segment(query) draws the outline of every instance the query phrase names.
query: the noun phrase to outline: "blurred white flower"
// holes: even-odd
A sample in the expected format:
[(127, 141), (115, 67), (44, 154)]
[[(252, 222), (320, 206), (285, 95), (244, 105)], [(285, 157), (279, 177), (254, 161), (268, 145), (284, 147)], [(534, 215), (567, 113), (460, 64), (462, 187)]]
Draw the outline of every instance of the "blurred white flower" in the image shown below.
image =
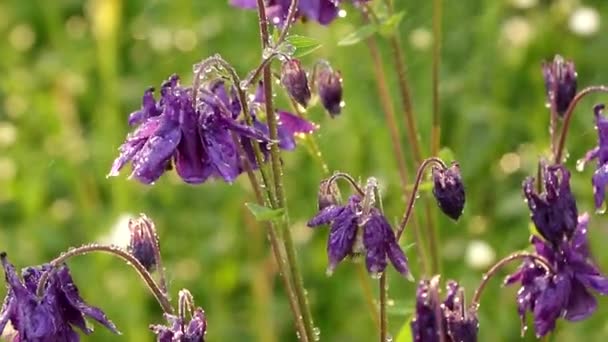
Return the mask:
[(112, 244), (118, 246), (125, 247), (129, 244), (130, 238), (130, 232), (128, 228), (129, 220), (134, 218), (137, 216), (130, 213), (124, 213), (119, 215), (115, 222), (112, 226), (109, 231), (108, 231), (97, 239), (100, 243), (105, 244)]
[(600, 24), (600, 16), (599, 12), (595, 9), (590, 7), (581, 7), (573, 11), (569, 19), (569, 27), (572, 32), (581, 36), (589, 36), (594, 34), (598, 32)]
[(475, 269), (484, 269), (491, 265), (494, 261), (496, 256), (495, 252), (492, 248), (487, 242), (480, 240), (471, 240), (467, 246), (465, 254), (465, 260), (467, 264), (471, 267)]

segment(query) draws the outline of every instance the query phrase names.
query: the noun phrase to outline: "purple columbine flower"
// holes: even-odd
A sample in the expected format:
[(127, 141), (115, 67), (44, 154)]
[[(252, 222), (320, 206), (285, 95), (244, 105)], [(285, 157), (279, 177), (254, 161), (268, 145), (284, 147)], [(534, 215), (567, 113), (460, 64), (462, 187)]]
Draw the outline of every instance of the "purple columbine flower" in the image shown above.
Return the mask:
[(531, 218), (535, 225), (537, 230), (543, 238), (555, 245), (560, 245), (562, 241), (570, 239), (576, 229), (578, 213), (575, 199), (571, 191), (569, 182), (570, 178), (570, 172), (562, 165), (555, 165), (551, 166), (543, 166), (542, 169), (544, 191), (540, 194), (536, 192), (536, 186), (535, 179), (530, 177), (523, 182), (523, 189), (531, 214)]
[[(202, 308), (198, 307), (194, 308), (192, 296), (189, 291), (184, 289), (179, 292), (179, 315), (163, 314), (168, 323), (167, 325), (150, 325), (150, 329), (157, 335), (157, 342), (204, 342), (204, 338), (206, 333), (207, 325), (205, 314)], [(190, 320), (187, 322), (186, 312), (190, 313)]]
[(461, 215), (463, 211), (465, 203), (465, 191), (460, 172), (459, 164), (455, 162), (448, 168), (433, 167), (432, 176), (434, 185), (433, 186), (433, 194), (440, 208), (446, 215), (455, 220), (457, 220)]
[(318, 95), (324, 108), (325, 108), (332, 118), (340, 114), (343, 106), (342, 98), (343, 94), (342, 83), (342, 78), (340, 72), (334, 70), (328, 65), (319, 67), (321, 68), (317, 73), (317, 78), (316, 82)]
[(25, 268), (22, 272), (23, 281), (19, 278), (13, 265), (8, 262), (6, 253), (2, 252), (0, 257), (8, 286), (8, 291), (0, 313), (0, 335), (9, 321), (17, 332), (13, 339), (14, 342), (25, 341), (39, 341), (43, 342), (60, 341), (74, 342), (80, 340), (78, 333), (73, 328), (78, 327), (86, 334), (90, 334), (92, 330), (87, 324), (85, 316), (94, 319), (114, 333), (119, 334), (115, 326), (100, 309), (90, 306), (82, 299), (66, 265), (59, 266), (49, 277), (41, 297), (37, 296), (36, 291), (42, 274), (52, 268), (49, 264)]
[(159, 239), (153, 222), (145, 215), (141, 214), (139, 218), (135, 219), (130, 219), (128, 225), (130, 233), (130, 240), (127, 249), (144, 267), (147, 271), (151, 272), (155, 269), (159, 262), (160, 254)]
[(308, 83), (306, 72), (301, 66), (301, 62), (297, 59), (291, 59), (284, 62), (283, 61), (281, 73), (281, 82), (291, 97), (298, 103), (306, 108), (311, 97), (310, 89)]
[(564, 115), (576, 93), (577, 87), (577, 75), (573, 61), (565, 61), (562, 56), (556, 55), (552, 62), (544, 62), (542, 68), (548, 100), (550, 103), (554, 102), (556, 112), (561, 116)]
[[(341, 0), (299, 0), (296, 18), (303, 18), (313, 20), (323, 25), (328, 25), (337, 17), (339, 10), (338, 6)], [(291, 0), (271, 0), (266, 1), (267, 17), (274, 25), (282, 26), (287, 17)], [(230, 0), (230, 4), (237, 7), (248, 9), (255, 9), (257, 6), (257, 0)]]
[(601, 274), (597, 266), (592, 262), (588, 247), (587, 234), (589, 215), (585, 213), (578, 217), (578, 225), (570, 238), (562, 241), (558, 244), (550, 243), (533, 234), (531, 241), (538, 255), (546, 259), (556, 273), (551, 275), (544, 269), (530, 260), (525, 261), (519, 270), (505, 279), (506, 284), (520, 283), (521, 287), (517, 294), (518, 310), (522, 323), (522, 334), (526, 328), (526, 311), (533, 312), (536, 336), (541, 337), (553, 330), (557, 319), (562, 317), (570, 321), (578, 321), (589, 317), (597, 308), (596, 298), (588, 291), (592, 289), (603, 295), (608, 295), (608, 278)]
[(589, 162), (594, 159), (597, 159), (597, 167), (592, 179), (595, 204), (596, 209), (600, 209), (604, 203), (606, 187), (608, 184), (608, 119), (603, 116), (604, 104), (599, 104), (594, 107), (595, 121), (596, 127), (598, 134), (598, 143), (596, 147), (586, 153), (586, 154), (582, 159), (577, 162), (577, 169), (582, 170), (587, 162)]
[[(439, 277), (437, 276), (429, 280), (424, 280), (420, 281), (417, 291), (416, 302), (416, 313), (411, 323), (412, 338), (414, 342), (439, 342), (442, 334), (445, 342), (477, 342), (478, 324), (477, 315), (475, 311), (466, 307), (464, 299), (464, 290), (454, 281), (448, 281), (446, 285), (447, 294), (444, 301), (440, 303), (439, 288)], [(441, 323), (436, 319), (441, 317)]]
[(394, 233), (386, 218), (375, 208), (371, 208), (368, 213), (364, 213), (360, 197), (355, 195), (350, 197), (346, 205), (330, 205), (322, 209), (308, 222), (308, 226), (312, 228), (327, 224), (332, 224), (327, 244), (327, 250), (329, 262), (327, 273), (331, 274), (337, 265), (348, 256), (354, 256), (362, 253), (366, 254), (366, 266), (369, 273), (376, 278), (387, 268), (387, 257), (398, 272), (407, 277), (411, 277), (409, 270), (407, 258), (398, 244)]

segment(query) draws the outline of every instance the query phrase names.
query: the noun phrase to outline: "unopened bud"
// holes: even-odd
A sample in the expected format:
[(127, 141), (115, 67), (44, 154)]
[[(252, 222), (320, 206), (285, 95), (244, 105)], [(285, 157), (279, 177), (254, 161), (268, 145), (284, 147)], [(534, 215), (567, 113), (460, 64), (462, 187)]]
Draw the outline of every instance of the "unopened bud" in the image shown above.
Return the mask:
[(437, 167), (433, 168), (432, 176), (434, 185), (433, 186), (433, 194), (437, 201), (438, 205), (443, 212), (452, 219), (457, 220), (461, 215), (463, 211), (465, 202), (465, 190), (461, 178), (460, 169), (458, 164), (454, 162), (450, 167), (444, 169)]
[(551, 105), (555, 106), (555, 110), (560, 116), (565, 114), (565, 113), (576, 94), (577, 86), (577, 75), (573, 61), (566, 60), (557, 54), (552, 62), (544, 62), (542, 66), (548, 100)]
[(321, 181), (319, 188), (318, 195), (318, 207), (319, 211), (329, 206), (333, 205), (337, 205), (341, 202), (339, 201), (340, 197), (339, 190), (335, 182), (329, 183), (329, 178)]
[(281, 82), (291, 97), (298, 103), (304, 107), (306, 107), (311, 98), (311, 94), (306, 73), (304, 69), (302, 69), (300, 61), (296, 59), (291, 59), (283, 62), (281, 73)]
[(342, 81), (341, 74), (337, 71), (332, 70), (329, 66), (321, 68), (319, 71), (317, 77), (318, 94), (325, 109), (326, 109), (332, 118), (341, 113), (342, 105)]
[(129, 220), (130, 240), (127, 250), (150, 272), (154, 271), (159, 262), (160, 254), (159, 241), (154, 224), (146, 215), (140, 214), (139, 218)]

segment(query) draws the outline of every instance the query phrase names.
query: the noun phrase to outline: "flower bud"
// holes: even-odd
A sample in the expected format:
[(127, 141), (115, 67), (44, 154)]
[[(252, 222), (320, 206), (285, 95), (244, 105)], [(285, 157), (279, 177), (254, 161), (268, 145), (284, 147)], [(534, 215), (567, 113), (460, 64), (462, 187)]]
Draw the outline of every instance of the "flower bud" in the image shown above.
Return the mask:
[(281, 73), (281, 82), (291, 97), (298, 103), (304, 107), (306, 107), (311, 98), (311, 94), (306, 73), (304, 69), (302, 69), (300, 61), (296, 59), (291, 59), (283, 62)]
[(325, 109), (327, 110), (331, 117), (335, 117), (336, 115), (340, 114), (342, 105), (342, 81), (341, 74), (337, 71), (333, 71), (329, 66), (323, 68), (318, 72), (317, 79), (318, 94)]
[(438, 205), (443, 212), (452, 219), (457, 220), (462, 214), (465, 202), (465, 193), (464, 186), (461, 179), (459, 164), (455, 162), (448, 168), (433, 168), (432, 176), (434, 184), (433, 189), (433, 194), (437, 201)]
[(130, 240), (127, 250), (150, 272), (154, 271), (159, 262), (160, 254), (159, 242), (154, 223), (145, 215), (141, 213), (139, 218), (129, 220)]
[(548, 100), (551, 105), (555, 107), (556, 112), (561, 116), (564, 115), (574, 97), (575, 97), (577, 88), (577, 75), (573, 61), (565, 61), (562, 56), (556, 55), (552, 62), (544, 62), (542, 66)]
[(338, 205), (340, 203), (339, 198), (340, 200), (340, 195), (339, 190), (335, 183), (336, 182), (329, 183), (329, 179), (323, 179), (320, 184), (318, 194), (318, 211), (322, 210), (327, 207), (334, 205)]

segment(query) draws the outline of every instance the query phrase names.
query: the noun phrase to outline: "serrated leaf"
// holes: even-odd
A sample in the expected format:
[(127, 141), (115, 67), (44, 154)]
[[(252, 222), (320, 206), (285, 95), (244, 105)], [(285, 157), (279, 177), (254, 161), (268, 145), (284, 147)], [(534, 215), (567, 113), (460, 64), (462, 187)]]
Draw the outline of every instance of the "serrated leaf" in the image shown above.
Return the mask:
[(392, 15), (381, 23), (379, 28), (379, 32), (383, 35), (385, 36), (389, 36), (393, 34), (397, 29), (402, 20), (405, 15), (405, 11), (401, 11)]
[(361, 27), (355, 31), (349, 34), (337, 43), (338, 46), (347, 46), (356, 44), (369, 37), (376, 33), (378, 29), (377, 25), (372, 24), (368, 24)]
[(284, 214), (284, 208), (278, 209), (274, 209), (259, 205), (255, 203), (245, 203), (245, 205), (253, 215), (257, 221), (263, 221), (276, 220), (281, 218)]
[(412, 342), (412, 335), (410, 321), (411, 323), (411, 317), (409, 317), (402, 326), (399, 330), (399, 332), (395, 341), (398, 342)]
[(319, 41), (313, 38), (299, 35), (291, 35), (286, 38), (286, 42), (290, 44), (295, 50), (294, 57), (301, 57), (310, 53), (316, 50), (322, 46)]

